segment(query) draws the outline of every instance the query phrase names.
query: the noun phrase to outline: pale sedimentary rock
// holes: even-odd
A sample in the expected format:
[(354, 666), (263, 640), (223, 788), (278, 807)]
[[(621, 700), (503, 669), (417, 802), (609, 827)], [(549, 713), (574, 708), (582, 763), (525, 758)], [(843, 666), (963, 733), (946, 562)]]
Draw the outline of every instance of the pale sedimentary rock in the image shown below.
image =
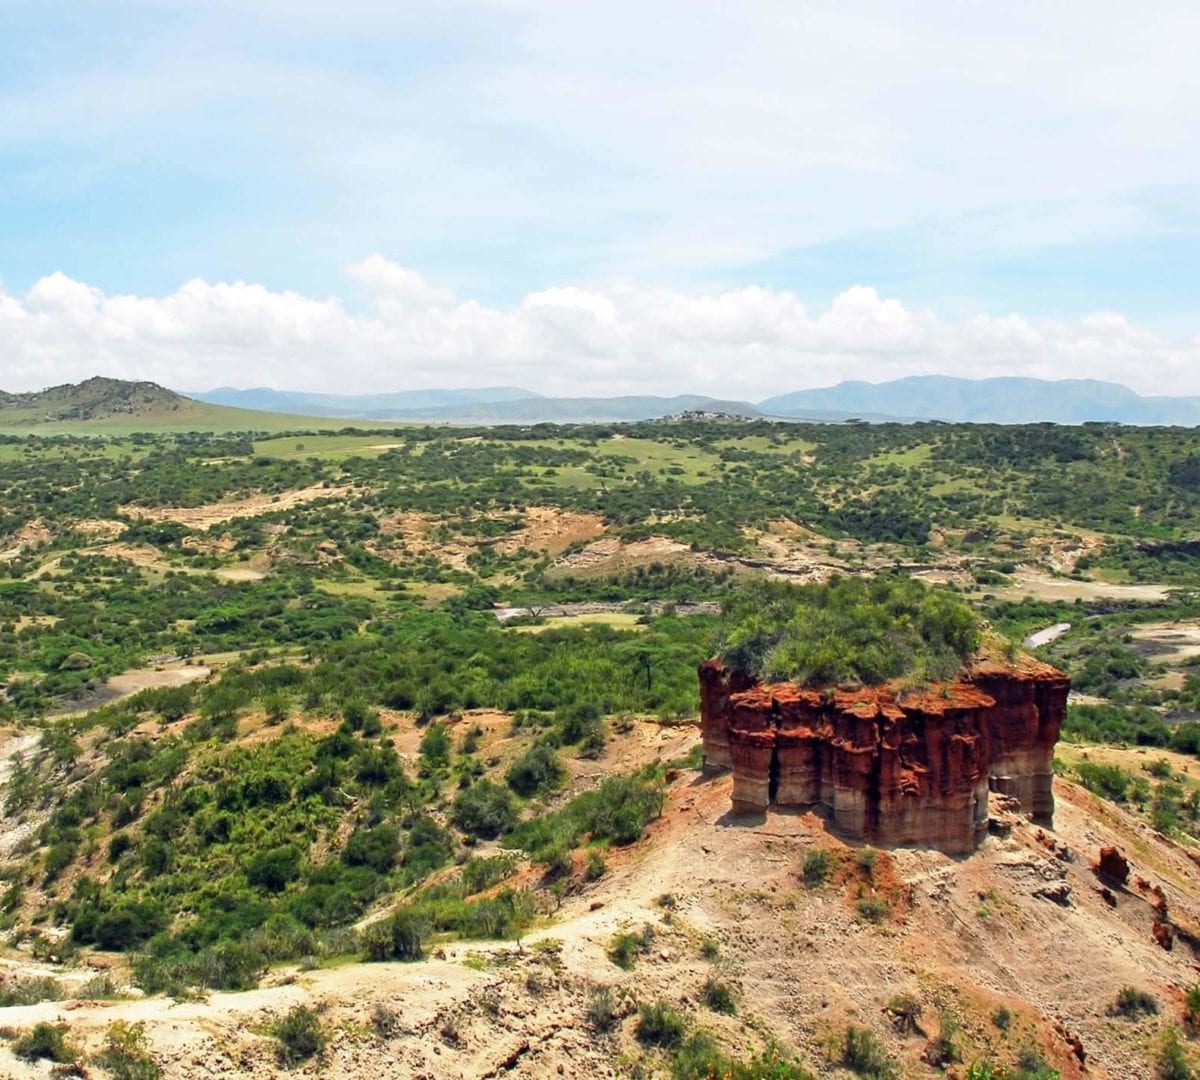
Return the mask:
[(1007, 665), (983, 660), (965, 669), (958, 681), (915, 690), (889, 685), (860, 689), (812, 688), (786, 683), (760, 685), (747, 677), (726, 673), (717, 659), (701, 665), (701, 723), (707, 764), (732, 768), (734, 812), (761, 811), (772, 805), (820, 808), (847, 834), (882, 844), (931, 846), (950, 853), (969, 853), (986, 833), (989, 789), (1014, 797), (1026, 815), (1046, 825), (1053, 819), (1052, 759), (1066, 707), (1069, 679), (1056, 669), (1026, 657)]

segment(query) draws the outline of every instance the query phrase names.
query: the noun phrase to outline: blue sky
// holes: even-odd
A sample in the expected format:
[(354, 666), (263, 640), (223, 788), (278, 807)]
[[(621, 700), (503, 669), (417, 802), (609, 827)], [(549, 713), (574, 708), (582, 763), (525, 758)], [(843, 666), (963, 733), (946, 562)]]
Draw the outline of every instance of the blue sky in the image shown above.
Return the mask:
[[(132, 0), (10, 1), (0, 7), (0, 284), (22, 321), (0, 326), (14, 363), (9, 385), (74, 372), (72, 348), (127, 371), (142, 354), (121, 355), (113, 339), (30, 339), (35, 286), (57, 273), (94, 290), (92, 308), (123, 295), (164, 302), (189, 282), (244, 283), (318, 303), (333, 297), (348, 316), (382, 318), (378, 290), (347, 269), (376, 254), (421, 276), (439, 294), (512, 318), (531, 296), (571, 288), (606, 298), (634, 286), (691, 299), (763, 289), (790, 295), (814, 319), (848, 290), (864, 286), (950, 328), (982, 316), (1075, 324), (1096, 312), (1119, 313), (1165, 353), (1190, 347), (1200, 324), (1194, 301), (1200, 282), (1200, 69), (1192, 55), (1200, 20), (1193, 5), (1161, 2), (1151, 19), (1128, 3), (770, 2), (550, 2), (410, 3), (379, 0)], [(946, 362), (956, 352), (919, 347), (872, 366), (878, 343), (846, 338), (820, 348), (856, 358), (852, 374), (873, 377)], [(484, 376), (484, 351), (411, 324), (425, 350), (456, 357), (447, 373), (468, 383)], [(628, 355), (621, 386), (649, 386), (632, 371), (664, 331), (630, 323), (623, 307), (618, 336)], [(788, 388), (825, 375), (817, 361), (760, 371), (754, 385)], [(1012, 369), (1069, 374), (1070, 363), (1049, 349), (1010, 356)], [(698, 348), (696, 364), (663, 375), (696, 386), (724, 354)], [(565, 344), (576, 381), (592, 379), (591, 342)], [(438, 370), (380, 369), (381, 357), (357, 382), (433, 377)], [(1096, 374), (1121, 376), (1127, 341), (1096, 365)]]

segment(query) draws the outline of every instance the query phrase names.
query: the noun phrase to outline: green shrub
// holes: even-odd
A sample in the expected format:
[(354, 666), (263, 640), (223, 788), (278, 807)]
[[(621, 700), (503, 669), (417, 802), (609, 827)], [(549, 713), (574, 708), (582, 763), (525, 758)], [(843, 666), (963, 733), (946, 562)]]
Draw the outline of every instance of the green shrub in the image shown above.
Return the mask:
[(873, 879), (878, 858), (878, 853), (875, 848), (865, 847), (858, 851), (856, 858), (856, 863), (859, 868), (869, 879)]
[(1125, 771), (1116, 766), (1099, 764), (1093, 762), (1081, 761), (1075, 766), (1075, 771), (1080, 781), (1088, 790), (1114, 801), (1125, 801), (1129, 793), (1131, 779)]
[(694, 1032), (673, 1052), (671, 1080), (770, 1080), (814, 1080), (812, 1074), (785, 1056), (773, 1046), (745, 1061), (735, 1060), (720, 1052), (710, 1035), (704, 1032)]
[(399, 836), (396, 829), (389, 825), (380, 825), (373, 828), (361, 829), (351, 835), (342, 853), (342, 861), (349, 866), (366, 866), (378, 873), (386, 873), (393, 867), (400, 848)]
[(889, 915), (891, 910), (890, 903), (884, 898), (876, 896), (861, 897), (857, 902), (856, 908), (860, 917), (872, 923), (880, 923)]
[(1189, 1023), (1196, 1024), (1200, 1021), (1200, 982), (1189, 987), (1184, 996), (1184, 1009), (1185, 1017)]
[(104, 1046), (96, 1056), (95, 1061), (104, 1068), (114, 1080), (159, 1080), (162, 1073), (149, 1051), (145, 1034), (145, 1025), (141, 1022), (131, 1024), (120, 1020), (112, 1022), (107, 1031)]
[(1159, 1080), (1191, 1080), (1195, 1075), (1180, 1043), (1177, 1030), (1171, 1027), (1164, 1035), (1157, 1058), (1157, 1072)]
[(1016, 1062), (1014, 1066), (1002, 1080), (1060, 1080), (1060, 1074), (1046, 1060), (1037, 1048), (1027, 1045), (1018, 1050)]
[(937, 1037), (932, 1039), (927, 1050), (926, 1059), (935, 1065), (943, 1066), (961, 1061), (961, 1053), (958, 1043), (958, 1039), (961, 1032), (961, 1026), (955, 1017), (944, 1008), (939, 1014), (939, 1028)]
[(505, 775), (507, 785), (518, 794), (527, 797), (544, 794), (562, 785), (568, 774), (552, 748), (542, 743), (533, 746), (511, 764)]
[(461, 877), (465, 896), (469, 896), (484, 891), (513, 874), (516, 869), (516, 860), (510, 855), (479, 859), (471, 859), (462, 866)]
[(1126, 986), (1119, 991), (1111, 1010), (1113, 1014), (1136, 1020), (1143, 1016), (1150, 1016), (1158, 1013), (1158, 1004), (1155, 998), (1148, 992), (1132, 987)]
[(276, 1055), (284, 1066), (294, 1066), (323, 1052), (327, 1043), (327, 1037), (317, 1014), (308, 1006), (296, 1005), (273, 1025), (272, 1033), (279, 1043)]
[(636, 1035), (639, 1041), (646, 1045), (672, 1049), (681, 1045), (686, 1031), (686, 1020), (664, 1001), (660, 1000), (639, 1007)]
[(615, 997), (611, 987), (605, 986), (598, 986), (591, 991), (585, 1015), (589, 1024), (593, 1030), (601, 1033), (606, 1032), (614, 1026), (618, 1018)]
[(642, 940), (640, 936), (629, 932), (623, 932), (615, 935), (609, 945), (608, 954), (611, 961), (619, 967), (625, 970), (631, 970), (634, 966), (642, 948)]
[(887, 1054), (877, 1037), (868, 1029), (851, 1025), (845, 1031), (841, 1060), (841, 1063), (852, 1071), (871, 1080), (898, 1080), (900, 1073), (898, 1067)]
[(821, 849), (811, 850), (806, 856), (803, 865), (802, 875), (805, 886), (809, 888), (816, 888), (825, 883), (828, 877), (831, 867), (831, 860), (829, 852)]
[(729, 985), (711, 976), (706, 980), (701, 992), (701, 998), (705, 1005), (712, 1011), (727, 1015), (733, 1015), (737, 1009), (735, 993)]
[(513, 827), (518, 817), (510, 793), (498, 785), (488, 780), (480, 780), (459, 794), (454, 801), (451, 814), (455, 825), (470, 836), (492, 840)]
[(596, 881), (604, 875), (607, 869), (606, 863), (602, 853), (599, 850), (593, 849), (587, 853), (585, 868), (585, 876), (587, 881)]
[(295, 844), (287, 844), (253, 855), (246, 865), (246, 875), (250, 885), (274, 892), (281, 891), (290, 883), (298, 879), (300, 874), (301, 851)]
[(419, 747), (420, 761), (420, 770), (424, 775), (449, 766), (452, 747), (452, 743), (447, 727), (441, 723), (432, 723), (422, 737)]
[(58, 1064), (72, 1064), (79, 1058), (77, 1053), (67, 1040), (68, 1029), (66, 1024), (41, 1022), (34, 1025), (32, 1029), (17, 1038), (12, 1045), (13, 1052), (17, 1057), (30, 1061), (45, 1059)]
[(36, 1004), (45, 1001), (52, 1001), (61, 999), (63, 995), (61, 986), (56, 979), (48, 976), (19, 977), (12, 981), (0, 983), (0, 1007)]
[(419, 960), (424, 958), (426, 944), (432, 932), (430, 921), (423, 913), (413, 910), (401, 910), (382, 922), (374, 924), (363, 933), (366, 958), (371, 961), (402, 960)]

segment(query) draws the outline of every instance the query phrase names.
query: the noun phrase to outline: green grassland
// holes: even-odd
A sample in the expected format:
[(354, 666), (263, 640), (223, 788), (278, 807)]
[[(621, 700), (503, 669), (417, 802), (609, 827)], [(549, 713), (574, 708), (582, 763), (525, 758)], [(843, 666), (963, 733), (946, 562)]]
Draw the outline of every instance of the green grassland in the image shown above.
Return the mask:
[[(34, 409), (0, 409), (0, 433), (23, 434), (43, 436), (68, 435), (120, 437), (141, 434), (180, 432), (209, 432), (213, 433), (254, 432), (320, 431), (340, 430), (348, 426), (345, 419), (302, 417), (207, 404), (183, 398), (178, 407), (142, 411), (134, 415), (117, 414), (79, 420), (59, 419), (46, 420), (42, 411)], [(362, 429), (396, 426), (368, 421), (356, 421), (353, 426)]]

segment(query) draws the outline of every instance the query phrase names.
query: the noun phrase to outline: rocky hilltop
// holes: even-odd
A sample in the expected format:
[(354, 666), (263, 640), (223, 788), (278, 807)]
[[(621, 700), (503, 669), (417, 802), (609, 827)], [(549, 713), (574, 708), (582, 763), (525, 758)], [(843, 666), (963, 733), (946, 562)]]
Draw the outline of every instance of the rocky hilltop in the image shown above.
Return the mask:
[(75, 384), (65, 384), (34, 392), (15, 393), (0, 392), (0, 410), (20, 410), (36, 420), (91, 420), (119, 416), (131, 416), (154, 412), (169, 412), (193, 405), (191, 401), (152, 382), (135, 382), (96, 376)]
[(821, 809), (844, 834), (886, 845), (925, 845), (953, 855), (973, 851), (987, 830), (989, 792), (1001, 793), (1018, 803), (1022, 813), (1043, 825), (1053, 821), (1052, 758), (1066, 709), (1069, 679), (1059, 670), (1026, 657), (1010, 665), (983, 659), (964, 669), (959, 680), (916, 690), (890, 685), (849, 690), (805, 687), (791, 683), (760, 684), (752, 678), (728, 673), (718, 659), (700, 665), (703, 738), (706, 764), (733, 769), (732, 803), (735, 813), (760, 812), (773, 805)]

